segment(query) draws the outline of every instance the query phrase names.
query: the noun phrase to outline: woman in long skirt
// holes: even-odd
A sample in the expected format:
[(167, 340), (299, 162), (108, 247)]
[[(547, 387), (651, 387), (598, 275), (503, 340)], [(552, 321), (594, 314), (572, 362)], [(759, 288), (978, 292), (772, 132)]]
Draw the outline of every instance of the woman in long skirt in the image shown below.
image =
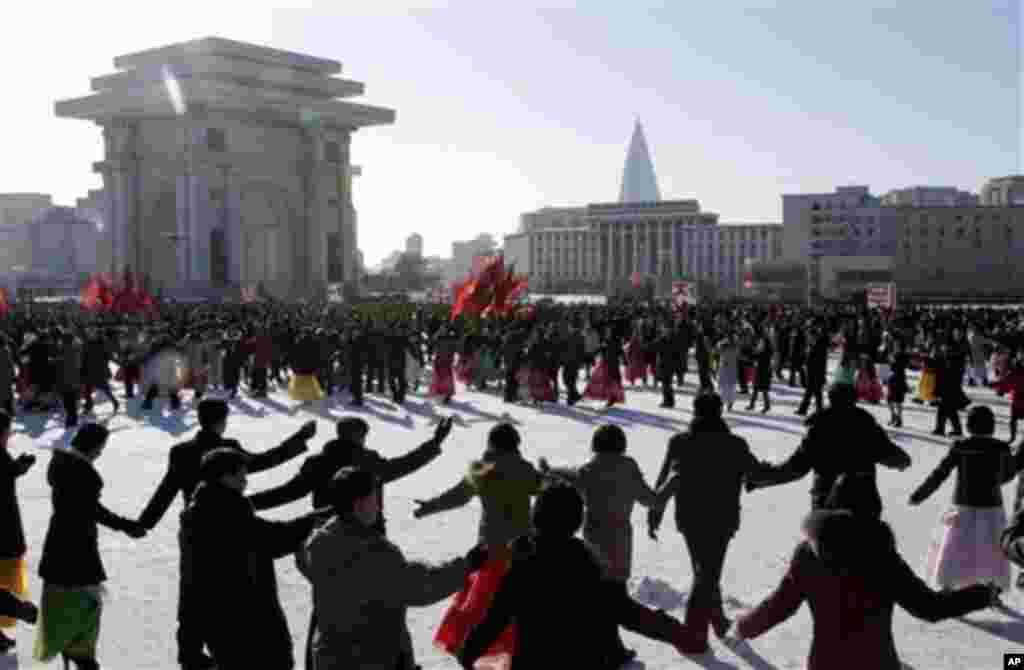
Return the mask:
[(952, 505), (941, 517), (938, 531), (929, 548), (926, 566), (927, 576), (937, 588), (952, 589), (978, 584), (993, 583), (1005, 590), (1010, 585), (1010, 567), (1001, 547), (1001, 534), (1007, 524), (1001, 489), (1013, 476), (1013, 460), (1008, 444), (992, 437), (995, 427), (995, 416), (988, 406), (974, 406), (968, 414), (967, 424), (971, 437), (955, 443), (948, 454), (910, 497), (910, 505), (918, 505), (935, 492), (955, 469), (957, 478)]
[(646, 372), (646, 361), (642, 339), (639, 332), (635, 332), (630, 339), (626, 348), (626, 358), (627, 364), (626, 375), (626, 379), (631, 385), (635, 386), (638, 380), (642, 380), (645, 386), (647, 385)]
[[(479, 526), (479, 541), (489, 547), (488, 560), (482, 568), (469, 576), (462, 591), (456, 595), (442, 621), (434, 639), (436, 646), (453, 655), (458, 655), (471, 630), (484, 619), (495, 593), (510, 565), (509, 543), (529, 531), (531, 498), (539, 493), (542, 480), (540, 473), (522, 457), (519, 448), (521, 437), (512, 424), (500, 423), (490, 430), (486, 449), (481, 458), (471, 463), (467, 474), (451, 488), (430, 500), (416, 501), (418, 508), (413, 512), (416, 519), (467, 505), (474, 497), (480, 497), (482, 510)], [(516, 637), (515, 626), (510, 626), (489, 649), (487, 656), (494, 658), (510, 657), (515, 649)]]
[(429, 390), (429, 395), (442, 398), (443, 404), (448, 404), (455, 393), (455, 385), (453, 365), (455, 356), (456, 341), (453, 330), (449, 329), (445, 334), (438, 337), (435, 345), (432, 378)]
[(606, 338), (600, 359), (584, 391), (584, 396), (593, 399), (606, 401), (606, 408), (610, 408), (616, 403), (625, 403), (625, 397), (621, 374), (621, 363), (623, 356), (622, 345), (609, 327), (606, 334)]
[(39, 572), (44, 584), (33, 656), (37, 661), (48, 662), (60, 654), (68, 662), (74, 662), (78, 670), (99, 670), (95, 656), (99, 634), (106, 575), (98, 547), (98, 525), (123, 532), (134, 538), (142, 537), (146, 530), (136, 522), (119, 516), (108, 510), (99, 499), (104, 482), (92, 463), (103, 452), (109, 433), (106, 428), (98, 424), (85, 424), (75, 436), (69, 449), (56, 450), (48, 468), (47, 478), (52, 488), (53, 512), (45, 538)]
[(873, 404), (877, 404), (881, 401), (882, 393), (882, 387), (878, 380), (874, 364), (870, 356), (866, 355), (862, 355), (860, 361), (860, 366), (856, 376), (855, 383), (858, 399), (869, 402)]
[(323, 399), (324, 393), (318, 379), (317, 374), (319, 370), (319, 350), (314, 339), (307, 334), (300, 338), (291, 352), (290, 363), (293, 372), (288, 387), (289, 398), (305, 404)]
[(915, 402), (920, 403), (932, 403), (937, 402), (938, 364), (938, 350), (933, 348), (930, 353), (925, 359), (923, 365), (923, 370), (918, 383), (917, 397), (915, 398)]
[[(14, 459), (8, 450), (12, 418), (0, 408), (0, 501), (3, 523), (0, 529), (0, 589), (24, 600), (28, 595), (27, 563), (25, 557), (27, 551), (20, 509), (17, 496), (17, 480), (27, 473), (35, 461), (35, 457), (25, 453)], [(0, 654), (6, 653), (14, 644), (15, 617), (1, 616), (0, 621)]]
[(717, 353), (719, 363), (717, 378), (719, 393), (727, 410), (732, 411), (736, 396), (736, 389), (738, 378), (739, 343), (734, 333), (729, 333), (719, 345)]
[(530, 396), (535, 404), (543, 402), (554, 402), (556, 398), (554, 387), (547, 368), (548, 360), (546, 343), (536, 333), (527, 348), (526, 361), (526, 381)]

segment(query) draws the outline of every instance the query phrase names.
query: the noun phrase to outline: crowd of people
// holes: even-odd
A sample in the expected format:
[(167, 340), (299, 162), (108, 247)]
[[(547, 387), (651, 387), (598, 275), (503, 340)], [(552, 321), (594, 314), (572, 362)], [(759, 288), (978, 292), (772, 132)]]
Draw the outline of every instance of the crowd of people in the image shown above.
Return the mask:
[[(177, 662), (184, 668), (294, 668), (293, 641), (277, 593), (274, 559), (291, 555), (312, 586), (306, 668), (416, 668), (406, 609), (452, 598), (433, 641), (468, 668), (484, 657), (511, 659), (512, 667), (620, 667), (632, 654), (619, 635), (620, 627), (672, 646), (683, 655), (707, 653), (709, 633), (738, 646), (788, 618), (809, 600), (815, 626), (809, 668), (900, 668), (890, 624), (894, 605), (930, 622), (999, 604), (999, 593), (1010, 586), (1010, 562), (1024, 564), (1024, 518), (1020, 490), (1009, 522), (1003, 507), (1001, 488), (1024, 467), (1024, 455), (1010, 448), (1024, 412), (1024, 313), (1021, 310), (906, 308), (890, 315), (845, 305), (815, 309), (724, 303), (701, 305), (680, 318), (670, 307), (644, 304), (542, 306), (524, 317), (450, 320), (444, 308), (378, 304), (362, 308), (280, 303), (258, 305), (162, 305), (154, 315), (93, 314), (69, 306), (20, 306), (0, 321), (0, 628), (10, 629), (15, 618), (37, 624), (34, 658), (95, 669), (106, 573), (98, 549), (98, 525), (144, 539), (180, 496)], [(579, 466), (533, 464), (519, 452), (521, 436), (513, 424), (498, 423), (462, 478), (415, 508), (419, 519), (481, 500), (478, 542), (467, 553), (436, 566), (409, 560), (386, 535), (383, 485), (427, 467), (440, 454), (453, 422), (442, 420), (431, 439), (397, 459), (366, 447), (370, 425), (356, 415), (337, 422), (337, 435), (281, 486), (246, 496), (246, 474), (271, 469), (307, 453), (316, 422), (306, 424), (278, 447), (258, 454), (225, 437), (231, 400), (242, 390), (264, 397), (274, 384), (300, 403), (344, 393), (355, 408), (375, 392), (402, 404), (411, 386), (450, 404), (460, 383), (512, 403), (627, 402), (625, 388), (661, 387), (662, 408), (674, 408), (693, 359), (697, 368), (690, 429), (672, 437), (653, 487), (627, 452), (628, 435), (615, 424), (597, 427), (590, 459)], [(906, 470), (912, 461), (860, 403), (886, 402), (890, 426), (900, 427), (906, 399), (935, 406), (935, 435), (963, 437), (960, 413), (970, 435), (953, 443), (948, 454), (909, 499), (919, 505), (956, 471), (956, 488), (940, 541), (928, 556), (925, 582), (900, 555), (892, 532), (882, 520), (876, 466)], [(123, 383), (123, 398), (142, 396), (140, 411), (153, 411), (161, 395), (174, 413), (191, 390), (200, 428), (195, 437), (170, 449), (166, 473), (136, 520), (115, 515), (100, 502), (103, 481), (93, 465), (110, 438), (95, 416), (93, 394), (102, 391), (117, 414), (121, 403), (111, 383)], [(804, 540), (796, 549), (779, 586), (766, 600), (733, 622), (724, 610), (720, 582), (729, 544), (739, 529), (742, 494), (814, 475)], [(76, 429), (68, 449), (56, 451), (46, 471), (54, 506), (38, 569), (44, 585), (38, 610), (26, 600), (26, 551), (16, 480), (31, 470), (35, 457), (8, 452), (14, 416), (60, 409), (67, 429)], [(626, 588), (634, 552), (632, 513), (636, 504), (648, 507), (648, 537), (655, 539), (668, 501), (674, 500), (676, 527), (684, 537), (693, 567), (693, 585), (683, 621), (634, 600)], [(749, 395), (746, 411), (772, 412), (772, 386), (803, 387), (797, 414), (810, 414), (801, 446), (783, 463), (760, 462), (723, 419), (740, 395)], [(987, 385), (1010, 397), (1009, 442), (1000, 440), (993, 411), (968, 397), (963, 385)], [(268, 521), (256, 513), (309, 497), (311, 512), (289, 521)], [(244, 630), (218, 625), (244, 600), (251, 622)]]

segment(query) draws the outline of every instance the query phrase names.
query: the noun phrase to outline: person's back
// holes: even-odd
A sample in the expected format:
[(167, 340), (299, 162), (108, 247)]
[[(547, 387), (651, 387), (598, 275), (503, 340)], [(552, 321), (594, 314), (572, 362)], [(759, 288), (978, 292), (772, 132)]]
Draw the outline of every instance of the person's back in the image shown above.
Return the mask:
[(512, 585), (508, 591), (515, 600), (518, 652), (513, 661), (512, 670), (526, 670), (545, 667), (558, 668), (562, 667), (599, 668), (606, 666), (604, 646), (591, 643), (595, 632), (601, 630), (604, 610), (601, 564), (591, 549), (577, 538), (556, 538), (534, 537), (522, 539), (513, 544)]
[(481, 541), (490, 546), (502, 546), (529, 530), (531, 497), (536, 494), (542, 480), (536, 469), (519, 454), (488, 448), (481, 459), (471, 463), (467, 479), (474, 492), (481, 499), (482, 513), (479, 525), (479, 536)]
[(992, 597), (990, 587), (982, 586), (947, 592), (935, 592), (928, 588), (896, 551), (892, 532), (887, 525), (873, 518), (854, 515), (845, 510), (813, 512), (804, 523), (805, 540), (796, 548), (785, 576), (774, 593), (738, 621), (735, 630), (741, 639), (756, 638), (795, 614), (806, 599), (814, 621), (813, 636), (807, 666), (808, 670), (851, 670), (865, 668), (876, 670), (898, 670), (903, 667), (898, 657), (892, 632), (892, 614), (896, 603), (916, 618), (931, 622), (965, 614), (988, 605)]

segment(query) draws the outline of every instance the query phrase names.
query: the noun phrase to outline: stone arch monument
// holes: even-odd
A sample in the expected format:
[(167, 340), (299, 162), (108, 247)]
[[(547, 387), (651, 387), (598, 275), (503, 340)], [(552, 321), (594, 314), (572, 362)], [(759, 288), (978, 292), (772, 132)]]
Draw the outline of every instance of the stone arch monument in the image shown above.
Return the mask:
[(334, 76), (341, 72), (340, 62), (212, 37), (116, 57), (113, 64), (121, 71), (92, 79), (93, 95), (55, 103), (58, 117), (92, 120), (103, 127), (105, 158), (92, 167), (103, 176), (109, 221), (104, 230), (111, 236), (113, 273), (130, 266), (147, 274), (171, 292), (194, 294), (222, 291), (261, 282), (276, 296), (296, 298), (317, 294), (326, 285), (356, 278), (356, 216), (351, 197), (351, 179), (359, 170), (350, 163), (350, 135), (361, 127), (394, 123), (394, 111), (345, 100), (364, 93), (363, 84)]

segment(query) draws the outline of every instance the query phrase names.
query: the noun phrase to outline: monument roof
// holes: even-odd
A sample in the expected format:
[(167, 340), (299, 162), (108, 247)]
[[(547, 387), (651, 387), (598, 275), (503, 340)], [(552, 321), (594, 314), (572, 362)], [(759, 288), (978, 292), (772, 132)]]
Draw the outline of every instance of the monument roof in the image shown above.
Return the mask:
[(655, 202), (660, 201), (661, 197), (649, 151), (644, 135), (641, 123), (637, 119), (631, 138), (624, 167), (619, 202), (623, 203), (646, 202)]
[[(325, 126), (347, 128), (394, 123), (394, 110), (339, 100), (364, 94), (363, 83), (328, 76), (341, 70), (338, 62), (217, 38), (206, 38), (114, 58), (114, 65), (124, 71), (91, 79), (93, 95), (56, 102), (56, 116), (102, 121), (120, 118), (163, 118), (176, 116), (183, 106), (187, 111), (216, 111), (242, 113), (249, 117), (299, 125), (313, 116)], [(178, 110), (172, 98), (171, 83), (181, 92)]]

